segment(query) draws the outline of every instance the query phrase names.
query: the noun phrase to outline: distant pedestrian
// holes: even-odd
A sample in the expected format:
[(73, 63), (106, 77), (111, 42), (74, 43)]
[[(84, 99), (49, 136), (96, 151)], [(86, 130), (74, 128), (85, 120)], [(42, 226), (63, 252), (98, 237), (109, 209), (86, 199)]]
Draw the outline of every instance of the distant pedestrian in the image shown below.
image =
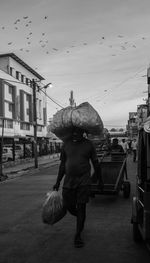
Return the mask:
[[(95, 148), (92, 142), (83, 136), (84, 132), (80, 129), (75, 128), (70, 139), (64, 143), (62, 148), (61, 157), (60, 156), (61, 162), (59, 168), (58, 174), (55, 185), (53, 187), (54, 190), (58, 190), (62, 179), (65, 174), (62, 194), (63, 196), (64, 204), (69, 212), (76, 217), (76, 231), (75, 235), (74, 242), (75, 247), (83, 247), (84, 243), (81, 237), (81, 234), (84, 228), (85, 221), (86, 217), (86, 204), (89, 200), (91, 179), (91, 170), (90, 161), (92, 162), (95, 173), (99, 176), (99, 184), (100, 182), (100, 176), (98, 173), (99, 166)], [(101, 183), (102, 186), (102, 180)]]
[(132, 141), (130, 140), (128, 140), (127, 144), (128, 142), (128, 154), (131, 154), (132, 150), (131, 145)]
[(127, 153), (128, 151), (128, 147), (129, 149), (128, 144), (125, 140), (126, 139), (122, 139), (121, 144), (120, 144), (123, 148), (124, 152)]
[(132, 141), (131, 146), (133, 154), (133, 162), (137, 161), (136, 160), (137, 154), (137, 143), (136, 139), (132, 139), (134, 140)]

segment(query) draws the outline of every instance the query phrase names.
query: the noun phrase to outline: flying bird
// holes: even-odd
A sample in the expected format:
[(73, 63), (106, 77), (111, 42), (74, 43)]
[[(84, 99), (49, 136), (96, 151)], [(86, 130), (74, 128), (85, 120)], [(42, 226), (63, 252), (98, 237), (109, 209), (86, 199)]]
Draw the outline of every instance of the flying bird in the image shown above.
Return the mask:
[(18, 30), (18, 27), (15, 27), (16, 30)]
[(20, 20), (20, 19), (18, 19), (13, 23), (16, 24), (21, 21)]
[(105, 37), (102, 37), (102, 39), (105, 39)]
[(29, 16), (26, 16), (22, 18), (26, 19), (29, 18), (27, 17)]
[(29, 35), (32, 35), (32, 32), (30, 32)]
[(119, 38), (123, 38), (123, 36), (122, 35), (118, 35)]
[(47, 19), (48, 17), (49, 16), (45, 16), (44, 19)]
[(30, 25), (27, 24), (24, 26), (28, 27)]
[(11, 45), (12, 43), (13, 42), (9, 42), (8, 45)]
[(46, 33), (42, 33), (43, 37), (45, 34)]
[(58, 49), (54, 48), (52, 48), (53, 50), (58, 51)]

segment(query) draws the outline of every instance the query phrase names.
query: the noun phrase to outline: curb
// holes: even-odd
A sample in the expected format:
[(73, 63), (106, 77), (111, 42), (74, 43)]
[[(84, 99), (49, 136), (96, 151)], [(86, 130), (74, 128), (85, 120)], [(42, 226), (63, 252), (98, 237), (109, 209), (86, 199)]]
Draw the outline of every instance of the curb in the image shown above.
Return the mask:
[[(1, 178), (0, 183), (2, 183), (6, 182), (10, 180), (12, 180), (25, 174), (28, 172), (29, 172), (28, 175), (35, 174), (33, 173), (37, 171), (37, 170), (39, 171), (41, 169), (46, 168), (60, 164), (59, 163), (59, 159), (55, 159), (55, 160), (52, 161), (54, 162), (48, 162), (39, 164), (38, 168), (35, 168), (34, 165), (29, 167), (24, 168), (19, 170), (12, 171), (8, 173), (5, 173), (3, 177)], [(43, 167), (44, 166), (46, 167)]]

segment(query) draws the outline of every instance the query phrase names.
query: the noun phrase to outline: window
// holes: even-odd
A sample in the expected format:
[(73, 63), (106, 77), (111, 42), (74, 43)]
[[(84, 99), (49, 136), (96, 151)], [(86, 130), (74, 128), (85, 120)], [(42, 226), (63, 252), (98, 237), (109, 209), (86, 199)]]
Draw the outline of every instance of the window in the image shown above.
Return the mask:
[(16, 77), (19, 81), (19, 73), (20, 72), (16, 71)]
[(13, 69), (14, 68), (10, 67), (10, 74), (12, 77), (13, 73)]
[(5, 120), (4, 125), (5, 128), (12, 129), (13, 127), (13, 120)]
[(20, 123), (20, 129), (23, 130), (30, 130), (30, 124), (26, 123)]
[(26, 109), (26, 114), (29, 115), (29, 109)]
[(41, 125), (37, 125), (37, 131), (40, 132), (42, 131), (42, 126)]
[(31, 80), (28, 78), (26, 78), (26, 85), (31, 86)]
[(27, 77), (26, 79), (26, 85), (30, 84), (29, 83), (29, 79)]
[(29, 95), (30, 94), (26, 94), (26, 101), (29, 102), (29, 97), (30, 99)]
[(14, 111), (13, 110), (13, 106), (10, 102), (8, 107), (10, 112)]
[(24, 84), (25, 76), (23, 75), (21, 75), (21, 82), (23, 82)]
[(43, 101), (39, 100), (39, 118), (41, 121), (42, 117), (42, 107), (41, 109), (42, 102)]
[(9, 88), (9, 94), (11, 94), (12, 96), (13, 92), (13, 87), (12, 86), (8, 86)]

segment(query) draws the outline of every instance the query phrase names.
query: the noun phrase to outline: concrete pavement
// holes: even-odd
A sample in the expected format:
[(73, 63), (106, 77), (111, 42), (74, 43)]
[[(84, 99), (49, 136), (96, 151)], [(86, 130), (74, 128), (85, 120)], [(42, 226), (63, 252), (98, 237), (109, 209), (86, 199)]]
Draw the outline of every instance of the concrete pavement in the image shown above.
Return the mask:
[(26, 159), (19, 160), (19, 162), (10, 162), (6, 164), (6, 168), (4, 164), (3, 171), (4, 176), (1, 181), (3, 181), (7, 179), (12, 179), (16, 177), (20, 176), (25, 173), (32, 170), (33, 172), (34, 168), (35, 170), (39, 169), (39, 168), (44, 166), (46, 167), (57, 164), (59, 162), (60, 154), (58, 153), (55, 154), (42, 156), (40, 157), (38, 157), (38, 168), (35, 168), (34, 160), (34, 158)]

